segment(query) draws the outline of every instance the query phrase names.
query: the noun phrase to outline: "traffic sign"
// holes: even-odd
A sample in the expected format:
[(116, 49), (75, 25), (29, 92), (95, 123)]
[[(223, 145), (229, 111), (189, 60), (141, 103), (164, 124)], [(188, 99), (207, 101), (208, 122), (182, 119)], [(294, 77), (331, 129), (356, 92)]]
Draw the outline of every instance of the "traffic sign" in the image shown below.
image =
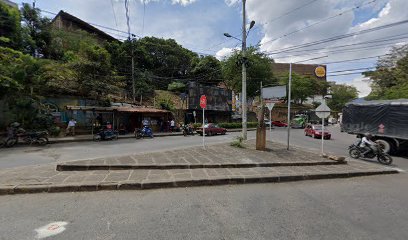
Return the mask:
[(274, 108), (275, 103), (266, 103), (266, 105), (270, 112), (271, 110), (272, 112), (273, 106)]
[(331, 109), (327, 106), (325, 102), (324, 102), (319, 106), (317, 107), (315, 111), (317, 116), (320, 118), (325, 118), (329, 117), (330, 113), (331, 113)]
[(202, 95), (200, 98), (200, 107), (204, 109), (205, 107), (206, 109), (207, 103), (207, 99), (205, 95)]

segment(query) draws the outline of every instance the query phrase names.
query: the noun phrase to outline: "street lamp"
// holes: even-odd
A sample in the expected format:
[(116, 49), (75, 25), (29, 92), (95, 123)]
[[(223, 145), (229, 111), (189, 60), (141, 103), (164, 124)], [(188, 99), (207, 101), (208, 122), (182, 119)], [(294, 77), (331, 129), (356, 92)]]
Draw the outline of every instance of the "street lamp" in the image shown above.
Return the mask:
[(247, 35), (251, 29), (252, 29), (255, 24), (255, 21), (251, 21), (248, 31), (248, 33), (246, 29), (246, 12), (245, 8), (246, 4), (246, 0), (242, 0), (243, 5), (243, 9), (242, 14), (243, 12), (242, 34), (242, 40), (237, 38), (233, 36), (228, 33), (224, 33), (224, 36), (236, 39), (242, 42), (242, 60), (243, 58), (242, 65), (242, 137), (245, 141), (247, 138), (247, 104), (246, 75), (246, 45)]

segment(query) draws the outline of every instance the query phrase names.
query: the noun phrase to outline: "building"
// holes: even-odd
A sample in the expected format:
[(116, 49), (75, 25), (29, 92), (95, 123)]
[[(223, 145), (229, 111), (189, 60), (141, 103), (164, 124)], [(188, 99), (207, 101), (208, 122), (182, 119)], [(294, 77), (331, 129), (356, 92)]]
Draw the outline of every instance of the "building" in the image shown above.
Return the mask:
[(94, 36), (100, 41), (107, 41), (111, 42), (114, 41), (118, 41), (117, 39), (82, 20), (72, 15), (61, 10), (54, 18), (52, 21), (52, 25), (57, 29), (70, 31), (81, 30), (86, 32)]
[(0, 2), (4, 3), (9, 6), (11, 7), (18, 8), (18, 4), (15, 3), (11, 1), (7, 0), (0, 0)]

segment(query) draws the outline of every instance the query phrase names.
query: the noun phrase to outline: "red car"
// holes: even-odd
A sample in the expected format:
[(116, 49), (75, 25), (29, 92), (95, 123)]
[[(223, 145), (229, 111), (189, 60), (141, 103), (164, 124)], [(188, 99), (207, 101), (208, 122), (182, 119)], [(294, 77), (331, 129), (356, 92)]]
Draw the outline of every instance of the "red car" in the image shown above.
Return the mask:
[[(310, 136), (314, 138), (322, 138), (322, 126), (320, 125), (315, 125), (307, 124), (304, 130), (305, 136)], [(330, 132), (325, 130), (324, 132), (324, 136), (323, 138), (327, 140), (331, 139), (331, 134)]]
[(281, 121), (272, 121), (272, 125), (274, 126), (281, 127), (287, 127), (288, 125), (288, 124)]
[[(211, 123), (209, 123), (204, 125), (205, 130), (205, 134), (209, 136), (216, 135), (216, 134), (220, 134), (225, 135), (227, 131), (227, 129), (219, 127), (218, 125)], [(203, 131), (202, 127), (199, 128), (195, 131), (202, 136), (203, 135)]]

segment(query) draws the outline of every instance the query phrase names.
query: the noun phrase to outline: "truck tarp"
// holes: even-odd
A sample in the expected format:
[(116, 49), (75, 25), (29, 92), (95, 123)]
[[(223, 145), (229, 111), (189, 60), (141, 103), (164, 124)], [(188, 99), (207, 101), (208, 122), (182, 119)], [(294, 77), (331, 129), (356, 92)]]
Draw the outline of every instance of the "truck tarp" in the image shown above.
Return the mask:
[(383, 136), (404, 139), (408, 139), (408, 99), (402, 99), (398, 100), (368, 101), (349, 103), (343, 108), (342, 127), (343, 131), (356, 134), (362, 134), (368, 132), (377, 136)]

